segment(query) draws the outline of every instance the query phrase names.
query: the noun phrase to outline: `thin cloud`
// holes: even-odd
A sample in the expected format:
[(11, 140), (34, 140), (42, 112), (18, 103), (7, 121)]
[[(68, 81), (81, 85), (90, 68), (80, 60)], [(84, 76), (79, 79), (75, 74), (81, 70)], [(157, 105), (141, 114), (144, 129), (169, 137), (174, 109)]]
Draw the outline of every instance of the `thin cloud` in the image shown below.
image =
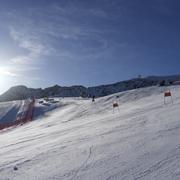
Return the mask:
[[(8, 17), (10, 37), (16, 42), (19, 47), (27, 51), (27, 52), (18, 55), (10, 60), (10, 61), (16, 65), (24, 66), (36, 64), (38, 65), (41, 60), (46, 59), (46, 60), (53, 56), (57, 58), (61, 61), (67, 60), (80, 61), (86, 61), (99, 59), (109, 52), (110, 55), (113, 48), (122, 48), (125, 46), (114, 46), (114, 41), (107, 37), (115, 33), (120, 33), (110, 26), (106, 28), (100, 26), (99, 23), (103, 20), (111, 21), (111, 20), (108, 14), (104, 9), (100, 8), (86, 8), (75, 5), (66, 6), (62, 8), (60, 5), (54, 4), (51, 6), (40, 8), (27, 8), (25, 15), (20, 12), (15, 11), (10, 13), (7, 13)], [(126, 42), (123, 42), (119, 44), (126, 44)]]
[(0, 68), (0, 74), (3, 75), (13, 77), (19, 77), (22, 75), (12, 72), (12, 71), (5, 68)]
[(33, 63), (32, 58), (30, 58), (27, 56), (18, 56), (12, 59), (11, 60), (12, 63), (19, 65), (29, 65)]
[[(76, 51), (80, 49), (83, 57), (83, 53), (87, 55), (93, 53), (98, 53), (107, 49), (109, 43), (103, 35), (104, 30), (96, 28), (93, 26), (90, 27), (88, 24), (84, 25), (85, 24), (73, 19), (80, 10), (82, 17), (76, 17), (82, 19), (83, 15), (88, 16), (101, 18), (102, 17), (106, 18), (106, 13), (102, 10), (89, 9), (89, 10), (84, 9), (80, 9), (77, 7), (67, 7), (64, 9), (58, 6), (54, 6), (46, 8), (36, 10), (38, 9), (30, 9), (29, 12), (38, 18), (32, 18), (28, 16), (24, 17), (20, 17), (21, 15), (16, 12), (14, 18), (15, 16), (20, 19), (17, 23), (10, 26), (10, 35), (13, 40), (17, 42), (19, 47), (25, 49), (29, 52), (25, 59), (21, 54), (12, 61), (22, 64), (24, 60), (34, 59), (34, 61), (40, 57), (45, 56), (63, 56), (62, 53), (64, 51), (68, 51), (68, 53), (77, 56), (78, 52)], [(48, 14), (48, 16), (44, 18), (43, 14)], [(93, 46), (95, 42), (96, 46)]]

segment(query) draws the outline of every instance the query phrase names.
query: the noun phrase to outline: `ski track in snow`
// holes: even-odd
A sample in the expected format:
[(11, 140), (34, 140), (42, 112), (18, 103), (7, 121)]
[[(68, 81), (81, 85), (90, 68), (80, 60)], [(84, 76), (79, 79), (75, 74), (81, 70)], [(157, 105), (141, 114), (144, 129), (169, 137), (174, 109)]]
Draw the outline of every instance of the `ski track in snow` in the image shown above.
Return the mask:
[[(94, 104), (90, 100), (86, 100), (74, 98), (65, 98), (61, 100), (61, 105), (50, 112), (43, 110), (41, 106), (37, 105), (37, 110), (42, 111), (44, 115), (39, 117), (34, 121), (25, 125), (0, 134), (0, 180), (62, 180), (124, 180), (167, 180), (171, 179), (176, 180), (180, 180), (180, 123), (179, 119), (180, 115), (180, 86), (171, 87), (174, 100), (174, 104), (164, 104), (162, 88), (154, 87), (134, 90), (115, 94), (105, 97), (97, 99)], [(119, 95), (120, 112), (117, 111), (113, 114), (112, 104), (115, 99), (116, 95)], [(5, 112), (2, 105), (0, 112)], [(7, 105), (6, 107), (12, 108), (14, 106)], [(18, 167), (17, 172), (12, 168)]]

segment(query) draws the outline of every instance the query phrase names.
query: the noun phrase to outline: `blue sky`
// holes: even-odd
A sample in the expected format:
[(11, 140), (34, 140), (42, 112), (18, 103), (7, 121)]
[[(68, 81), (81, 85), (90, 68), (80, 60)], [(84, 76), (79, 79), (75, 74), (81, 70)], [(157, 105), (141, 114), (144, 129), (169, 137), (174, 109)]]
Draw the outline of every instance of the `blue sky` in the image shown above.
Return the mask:
[(180, 58), (179, 46), (180, 38), (180, 10), (180, 2), (176, 0), (108, 0), (26, 0), (0, 0), (0, 93), (15, 85), (23, 84), (32, 87), (45, 87), (57, 84), (64, 86), (79, 84), (89, 86), (111, 83), (135, 77), (140, 73), (144, 76), (151, 75), (162, 75), (179, 74)]

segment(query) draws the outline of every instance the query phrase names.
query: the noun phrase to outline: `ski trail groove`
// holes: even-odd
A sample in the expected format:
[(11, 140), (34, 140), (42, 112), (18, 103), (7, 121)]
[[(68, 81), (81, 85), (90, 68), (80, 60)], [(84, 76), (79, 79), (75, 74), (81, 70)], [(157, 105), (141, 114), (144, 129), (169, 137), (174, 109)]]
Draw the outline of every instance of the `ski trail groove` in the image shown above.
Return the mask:
[(75, 170), (75, 175), (70, 179), (73, 180), (77, 177), (77, 176), (79, 172), (83, 169), (83, 166), (84, 168), (90, 158), (92, 154), (92, 150), (93, 146), (92, 145), (89, 149), (89, 154), (87, 158), (84, 162), (77, 170), (76, 172)]

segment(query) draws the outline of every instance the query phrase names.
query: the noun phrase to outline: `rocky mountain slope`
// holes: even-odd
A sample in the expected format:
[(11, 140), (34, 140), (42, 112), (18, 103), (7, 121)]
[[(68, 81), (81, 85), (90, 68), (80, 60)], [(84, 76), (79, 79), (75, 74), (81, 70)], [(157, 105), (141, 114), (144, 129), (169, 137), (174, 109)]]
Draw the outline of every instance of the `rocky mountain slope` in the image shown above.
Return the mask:
[(0, 96), (0, 102), (5, 101), (20, 100), (25, 99), (31, 97), (39, 98), (51, 96), (68, 97), (80, 97), (78, 96), (85, 97), (92, 97), (93, 95), (97, 97), (100, 97), (123, 91), (135, 89), (144, 87), (148, 87), (152, 86), (157, 85), (163, 80), (170, 82), (176, 81), (180, 79), (180, 75), (176, 75), (174, 76), (152, 76), (144, 78), (138, 78), (111, 84), (107, 85), (102, 85), (93, 87), (75, 86), (68, 87), (64, 87), (57, 85), (43, 89), (40, 88), (38, 89), (27, 88), (26, 86), (16, 86), (11, 88), (6, 92)]

